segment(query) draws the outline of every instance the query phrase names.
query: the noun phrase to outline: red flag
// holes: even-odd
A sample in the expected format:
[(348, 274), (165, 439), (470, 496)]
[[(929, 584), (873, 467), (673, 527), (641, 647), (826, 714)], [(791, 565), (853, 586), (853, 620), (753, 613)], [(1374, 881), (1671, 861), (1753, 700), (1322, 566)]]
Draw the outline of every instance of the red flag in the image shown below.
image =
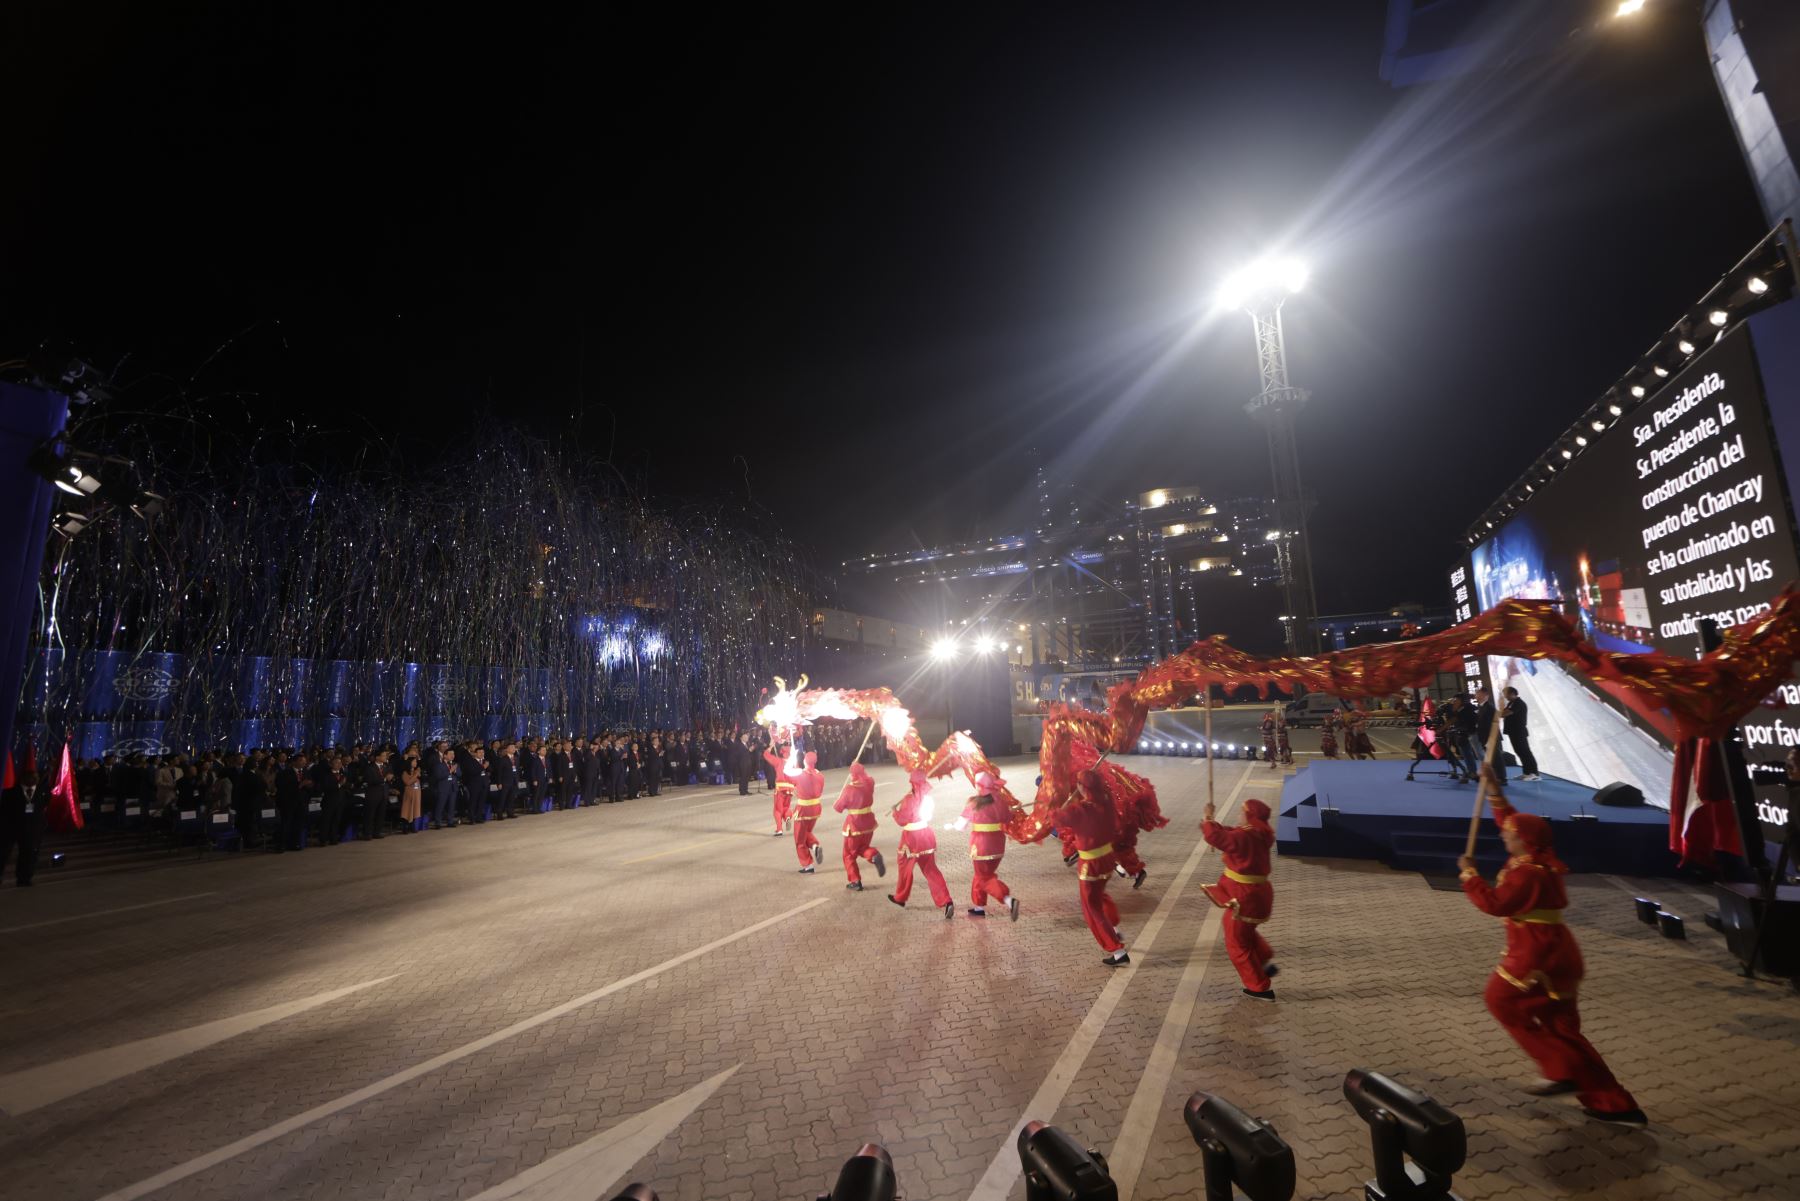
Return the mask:
[(52, 801), (46, 813), (47, 824), (52, 831), (59, 833), (73, 833), (84, 828), (84, 821), (79, 808), (75, 775), (73, 770), (70, 744), (66, 740), (61, 755), (59, 777), (51, 793)]

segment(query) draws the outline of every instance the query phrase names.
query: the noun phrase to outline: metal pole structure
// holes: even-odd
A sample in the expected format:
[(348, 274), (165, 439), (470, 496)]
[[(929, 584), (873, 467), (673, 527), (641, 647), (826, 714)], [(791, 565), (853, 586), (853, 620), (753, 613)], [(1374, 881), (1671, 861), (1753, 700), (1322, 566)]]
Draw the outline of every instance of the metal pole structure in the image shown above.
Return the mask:
[(1309, 397), (1307, 391), (1289, 385), (1281, 317), (1283, 297), (1259, 298), (1248, 310), (1254, 327), (1262, 392), (1246, 406), (1246, 411), (1265, 424), (1268, 432), (1272, 474), (1279, 527), (1278, 550), (1288, 614), (1295, 619), (1286, 624), (1287, 651), (1291, 654), (1313, 653), (1317, 650), (1315, 623), (1318, 612), (1312, 573), (1306, 513), (1295, 430), (1295, 419)]

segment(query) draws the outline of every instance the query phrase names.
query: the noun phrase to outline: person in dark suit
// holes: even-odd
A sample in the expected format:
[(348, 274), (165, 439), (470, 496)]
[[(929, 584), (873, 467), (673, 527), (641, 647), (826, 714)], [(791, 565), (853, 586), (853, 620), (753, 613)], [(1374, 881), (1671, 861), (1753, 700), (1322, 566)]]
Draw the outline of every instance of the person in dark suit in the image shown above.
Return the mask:
[(1521, 780), (1534, 781), (1540, 779), (1538, 764), (1530, 747), (1528, 724), (1529, 707), (1519, 694), (1516, 688), (1508, 687), (1504, 689), (1505, 705), (1502, 715), (1503, 733), (1513, 753), (1518, 760), (1522, 771)]
[(240, 845), (247, 850), (261, 844), (260, 828), (261, 811), (267, 799), (265, 783), (262, 774), (263, 759), (258, 754), (246, 762), (242, 755), (232, 755), (229, 761), (235, 824), (240, 838)]
[(596, 762), (594, 753), (586, 737), (577, 738), (572, 765), (576, 780), (576, 790), (582, 805), (592, 805), (597, 799), (594, 789), (596, 777), (595, 770)]
[(297, 851), (302, 850), (307, 811), (307, 799), (301, 783), (308, 767), (303, 753), (290, 757), (282, 757), (275, 775), (275, 789), (279, 826), (275, 849), (278, 853), (289, 850)]
[(363, 820), (365, 828), (363, 833), (364, 839), (379, 839), (384, 837), (390, 797), (388, 763), (390, 752), (384, 749), (361, 758), (356, 765), (361, 774), (360, 789), (364, 799)]
[(548, 775), (545, 758), (537, 739), (527, 739), (518, 751), (518, 767), (521, 779), (522, 810), (527, 813), (537, 813), (541, 808), (548, 784)]
[(430, 806), (428, 828), (435, 829), (449, 825), (454, 819), (454, 795), (448, 762), (443, 757), (448, 745), (441, 740), (425, 749), (421, 763), (424, 798)]
[(617, 803), (624, 799), (628, 785), (628, 753), (624, 739), (615, 738), (612, 743), (609, 767), (608, 798), (610, 802)]
[(18, 887), (31, 887), (46, 825), (46, 807), (50, 798), (48, 790), (42, 788), (35, 767), (28, 765), (16, 772), (16, 784), (0, 793), (0, 874), (16, 848), (17, 858), (14, 866), (15, 880)]
[(660, 737), (653, 735), (649, 740), (644, 757), (644, 774), (647, 794), (652, 797), (660, 795), (663, 772), (663, 752)]
[(499, 745), (491, 766), (492, 782), (490, 789), (494, 798), (494, 816), (499, 820), (518, 816), (517, 806), (522, 788), (516, 758), (516, 744), (505, 743)]
[(555, 808), (560, 811), (566, 811), (573, 806), (576, 782), (576, 776), (571, 744), (566, 740), (557, 740), (552, 743), (548, 758), (548, 771)]
[(317, 763), (312, 766), (311, 783), (321, 802), (321, 844), (334, 845), (341, 841), (347, 800), (342, 759), (322, 754)]
[(730, 745), (728, 765), (738, 787), (738, 795), (743, 796), (750, 796), (750, 783), (755, 758), (747, 735), (741, 735)]
[[(1499, 716), (1491, 694), (1486, 688), (1479, 688), (1476, 693), (1477, 703), (1475, 720), (1478, 751), (1485, 755), (1490, 732)], [(1493, 764), (1496, 775), (1503, 784), (1507, 780), (1506, 768), (1503, 760), (1496, 750)]]

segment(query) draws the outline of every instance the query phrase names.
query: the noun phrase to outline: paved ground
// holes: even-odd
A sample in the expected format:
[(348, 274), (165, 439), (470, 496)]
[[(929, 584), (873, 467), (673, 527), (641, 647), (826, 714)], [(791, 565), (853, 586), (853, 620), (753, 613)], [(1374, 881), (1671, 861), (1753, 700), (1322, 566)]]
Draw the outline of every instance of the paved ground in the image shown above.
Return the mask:
[[(1574, 880), (1572, 921), (1588, 955), (1587, 1029), (1656, 1122), (1641, 1134), (1592, 1125), (1570, 1102), (1522, 1096), (1532, 1068), (1485, 1016), (1478, 996), (1503, 934), (1454, 892), (1366, 863), (1280, 861), (1273, 939), (1285, 968), (1275, 1006), (1243, 999), (1196, 886), (1218, 870), (1193, 831), (1206, 788), (1204, 761), (1141, 758), (1175, 823), (1143, 844), (1154, 874), (1142, 892), (1116, 888), (1136, 964), (1111, 973), (1078, 919), (1072, 874), (1048, 848), (1013, 850), (1003, 871), (1025, 901), (1021, 922), (946, 920), (921, 902), (899, 912), (877, 888), (851, 895), (830, 860), (815, 878), (797, 875), (791, 844), (768, 837), (768, 800), (717, 788), (493, 826), (0, 893), (0, 1149), (6, 1201), (109, 1197), (598, 1201), (641, 1177), (668, 1199), (765, 1201), (814, 1196), (863, 1138), (888, 1144), (909, 1200), (1022, 1197), (1009, 1135), (1026, 1116), (1052, 1120), (1110, 1154), (1125, 1198), (1197, 1197), (1200, 1163), (1178, 1114), (1183, 1098), (1205, 1087), (1272, 1121), (1298, 1153), (1302, 1198), (1350, 1197), (1368, 1170), (1366, 1134), (1339, 1092), (1347, 1067), (1377, 1067), (1435, 1095), (1466, 1119), (1472, 1159), (1457, 1188), (1465, 1198), (1791, 1196), (1800, 1172), (1800, 1003), (1781, 987), (1738, 980), (1718, 938), (1701, 927), (1702, 898), (1682, 886), (1643, 885), (1691, 920), (1693, 942), (1667, 943), (1633, 920), (1630, 881)], [(1252, 764), (1216, 764), (1220, 800), (1273, 792), (1273, 773)], [(962, 903), (969, 865), (947, 834), (946, 874)], [(880, 774), (878, 804), (898, 794), (892, 769)]]

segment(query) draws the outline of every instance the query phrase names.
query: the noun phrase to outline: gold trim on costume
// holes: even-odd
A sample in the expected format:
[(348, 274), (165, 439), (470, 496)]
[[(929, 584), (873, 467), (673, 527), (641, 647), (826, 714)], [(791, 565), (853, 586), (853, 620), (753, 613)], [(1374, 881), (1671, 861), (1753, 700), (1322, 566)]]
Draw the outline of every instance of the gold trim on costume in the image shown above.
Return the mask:
[(900, 826), (903, 831), (914, 831), (928, 829), (930, 824), (929, 822), (915, 822)]
[(1005, 829), (1004, 824), (998, 823), (977, 823), (970, 825), (969, 829), (973, 832), (1001, 832)]
[(1079, 857), (1084, 860), (1090, 860), (1100, 858), (1113, 853), (1114, 849), (1112, 844), (1108, 843), (1090, 850), (1078, 850)]
[(1511, 916), (1508, 920), (1530, 924), (1561, 925), (1564, 921), (1562, 909), (1534, 909), (1533, 910)]
[(1252, 875), (1240, 873), (1230, 868), (1224, 868), (1223, 873), (1226, 878), (1239, 883), (1249, 885), (1268, 883), (1269, 877), (1265, 875)]

